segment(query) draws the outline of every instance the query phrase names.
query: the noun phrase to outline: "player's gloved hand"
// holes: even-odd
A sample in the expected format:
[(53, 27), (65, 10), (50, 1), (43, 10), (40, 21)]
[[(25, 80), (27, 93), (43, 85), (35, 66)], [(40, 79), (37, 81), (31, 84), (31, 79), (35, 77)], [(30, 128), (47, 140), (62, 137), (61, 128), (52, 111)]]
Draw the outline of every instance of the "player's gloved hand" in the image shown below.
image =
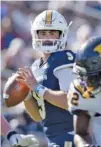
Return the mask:
[(32, 144), (35, 146), (33, 147), (38, 147), (39, 146), (39, 142), (38, 141), (35, 137), (34, 135), (28, 135), (18, 134), (14, 131), (12, 131), (7, 134), (7, 138), (9, 142), (12, 147), (24, 146), (28, 146)]

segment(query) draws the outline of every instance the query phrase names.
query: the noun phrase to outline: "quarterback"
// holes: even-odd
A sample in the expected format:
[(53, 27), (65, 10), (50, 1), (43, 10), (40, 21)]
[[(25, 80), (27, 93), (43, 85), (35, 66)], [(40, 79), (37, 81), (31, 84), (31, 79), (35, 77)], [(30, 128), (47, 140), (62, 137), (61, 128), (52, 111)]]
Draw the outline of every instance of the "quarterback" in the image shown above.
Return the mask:
[[(88, 41), (84, 43), (78, 51), (76, 56), (76, 60), (74, 66), (74, 72), (78, 75), (76, 79), (71, 83), (70, 88), (68, 92), (68, 96), (67, 96), (69, 103), (69, 109), (74, 115), (74, 125), (75, 135), (74, 139), (75, 145), (77, 147), (90, 146), (97, 147), (101, 147), (101, 37), (93, 37), (88, 40)], [(92, 126), (92, 134), (88, 133), (90, 132), (89, 129), (90, 123)]]
[[(67, 101), (66, 97), (70, 82), (74, 77), (72, 75), (72, 71), (71, 69), (75, 59), (75, 54), (70, 50), (66, 50), (67, 44), (67, 36), (69, 28), (70, 25), (68, 25), (65, 19), (61, 14), (56, 11), (52, 10), (47, 10), (45, 11), (44, 11), (35, 18), (34, 22), (32, 22), (31, 30), (32, 36), (32, 43), (33, 49), (41, 51), (43, 53), (43, 57), (37, 60), (33, 63), (31, 68), (27, 67), (23, 68), (20, 68), (17, 73), (24, 78), (22, 79), (17, 79), (20, 80), (20, 81), (24, 79), (24, 81), (30, 89), (32, 93), (28, 94), (33, 96), (31, 97), (32, 96), (27, 97), (25, 101), (24, 102), (26, 108), (30, 116), (36, 121), (42, 121), (44, 129), (46, 135), (50, 141), (55, 143), (60, 147), (69, 146), (73, 147), (73, 117), (67, 109)], [(36, 102), (38, 104), (38, 108), (36, 104)], [(68, 79), (67, 77), (68, 74)]]

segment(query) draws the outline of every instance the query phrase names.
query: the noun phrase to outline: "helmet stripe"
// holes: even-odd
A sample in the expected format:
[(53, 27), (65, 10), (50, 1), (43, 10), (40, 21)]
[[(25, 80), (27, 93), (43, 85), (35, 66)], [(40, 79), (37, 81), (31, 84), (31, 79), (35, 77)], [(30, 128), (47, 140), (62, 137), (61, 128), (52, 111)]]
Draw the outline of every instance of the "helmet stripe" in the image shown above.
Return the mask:
[(50, 10), (49, 9), (46, 13), (46, 24), (51, 24), (52, 20), (52, 11)]

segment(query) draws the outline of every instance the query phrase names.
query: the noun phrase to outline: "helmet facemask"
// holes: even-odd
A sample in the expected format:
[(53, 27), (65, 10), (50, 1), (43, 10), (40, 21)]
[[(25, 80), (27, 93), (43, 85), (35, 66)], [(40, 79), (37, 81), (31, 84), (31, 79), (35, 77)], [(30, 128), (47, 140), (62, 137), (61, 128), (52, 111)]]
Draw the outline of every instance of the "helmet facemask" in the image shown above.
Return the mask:
[(95, 89), (99, 87), (100, 85), (101, 87), (101, 64), (100, 66), (101, 62), (100, 63), (101, 59), (99, 58), (94, 58), (93, 62), (89, 61), (91, 60), (93, 60), (89, 58), (88, 61), (86, 60), (78, 62), (73, 66), (75, 66), (74, 68), (74, 72), (84, 81), (86, 81), (88, 87), (93, 87)]
[(97, 88), (100, 86), (101, 86), (101, 73), (97, 73), (96, 75), (88, 75), (87, 78), (87, 83), (88, 87), (92, 87)]
[[(59, 38), (60, 39), (39, 39), (38, 36), (38, 32), (39, 30), (33, 32), (32, 40), (32, 44), (33, 48), (41, 51), (45, 53), (51, 53), (64, 50), (67, 44), (66, 39), (67, 39), (67, 36), (66, 31), (59, 31), (59, 35), (60, 33)], [(66, 37), (64, 37), (65, 35)]]

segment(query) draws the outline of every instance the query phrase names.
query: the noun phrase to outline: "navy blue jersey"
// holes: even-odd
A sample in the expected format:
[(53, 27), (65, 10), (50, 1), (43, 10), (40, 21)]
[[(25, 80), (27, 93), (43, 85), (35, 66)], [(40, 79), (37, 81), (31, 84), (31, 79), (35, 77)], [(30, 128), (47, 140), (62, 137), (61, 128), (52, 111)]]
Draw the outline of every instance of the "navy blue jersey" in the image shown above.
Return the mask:
[[(43, 62), (42, 59), (35, 61), (35, 62), (32, 66), (32, 70), (38, 82), (42, 84), (44, 86), (53, 90), (57, 90), (56, 91), (60, 90), (59, 86), (59, 82), (55, 75), (54, 74), (54, 69), (61, 66), (74, 63), (75, 58), (75, 54), (68, 50), (63, 51), (54, 53), (51, 54), (46, 63), (41, 63)], [(45, 100), (46, 118), (42, 121), (45, 129), (46, 134), (51, 137), (62, 133), (67, 132), (73, 131), (73, 117), (69, 112), (65, 110), (55, 106), (51, 104)], [(72, 57), (70, 60), (70, 55), (72, 55)], [(67, 77), (68, 79), (68, 74)]]

